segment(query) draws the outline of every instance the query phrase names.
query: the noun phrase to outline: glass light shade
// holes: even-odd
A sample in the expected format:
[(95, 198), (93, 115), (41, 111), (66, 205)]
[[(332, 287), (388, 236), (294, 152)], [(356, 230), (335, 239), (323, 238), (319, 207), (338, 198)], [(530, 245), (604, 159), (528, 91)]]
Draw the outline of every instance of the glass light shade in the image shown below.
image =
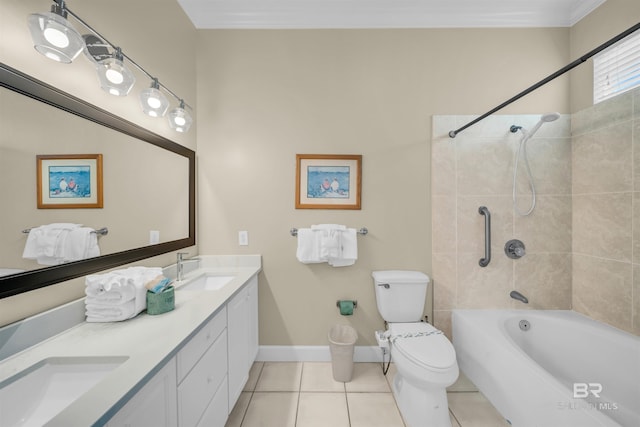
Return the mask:
[(35, 48), (41, 54), (53, 60), (64, 63), (71, 63), (80, 53), (84, 47), (84, 42), (82, 37), (71, 25), (64, 17), (56, 13), (49, 12), (47, 13), (35, 13), (28, 16), (28, 25)]
[(140, 93), (140, 100), (143, 112), (152, 117), (160, 117), (165, 115), (169, 106), (169, 102), (162, 92), (158, 89), (158, 85), (155, 81), (151, 87), (144, 90)]
[(99, 80), (103, 90), (115, 96), (126, 96), (131, 90), (135, 82), (135, 78), (133, 74), (128, 68), (124, 66), (123, 61), (117, 57), (108, 58), (97, 63), (97, 71)]
[(169, 123), (171, 128), (178, 132), (185, 133), (188, 131), (193, 121), (192, 117), (189, 113), (184, 107), (184, 103), (182, 101), (179, 107), (174, 108), (169, 112), (168, 117)]

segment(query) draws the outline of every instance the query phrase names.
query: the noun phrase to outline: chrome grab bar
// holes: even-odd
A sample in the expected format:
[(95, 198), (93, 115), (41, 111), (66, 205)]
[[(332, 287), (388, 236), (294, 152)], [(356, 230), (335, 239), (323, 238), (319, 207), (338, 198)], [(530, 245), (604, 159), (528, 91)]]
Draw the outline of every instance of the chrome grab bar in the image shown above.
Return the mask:
[(485, 216), (485, 257), (479, 260), (479, 265), (482, 267), (486, 267), (490, 263), (491, 259), (491, 220), (490, 213), (487, 207), (483, 206), (478, 208), (478, 213)]

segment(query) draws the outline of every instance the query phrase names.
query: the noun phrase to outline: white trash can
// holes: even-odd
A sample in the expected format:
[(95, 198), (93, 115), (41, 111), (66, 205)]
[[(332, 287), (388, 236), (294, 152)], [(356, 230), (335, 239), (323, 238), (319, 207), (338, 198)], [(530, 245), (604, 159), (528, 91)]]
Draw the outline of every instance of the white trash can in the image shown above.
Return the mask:
[(341, 382), (347, 382), (351, 381), (353, 373), (353, 362), (354, 348), (357, 338), (357, 332), (353, 327), (346, 325), (334, 325), (330, 330), (328, 336), (330, 344), (330, 351), (331, 355), (333, 376), (334, 380)]

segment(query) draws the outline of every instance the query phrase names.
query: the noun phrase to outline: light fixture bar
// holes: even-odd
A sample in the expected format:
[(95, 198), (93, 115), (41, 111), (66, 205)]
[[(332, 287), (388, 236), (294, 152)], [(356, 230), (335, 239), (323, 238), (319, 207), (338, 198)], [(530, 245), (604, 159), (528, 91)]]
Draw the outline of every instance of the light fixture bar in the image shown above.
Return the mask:
[[(147, 71), (124, 52), (121, 52), (123, 57), (125, 58), (140, 71), (152, 80), (156, 81), (159, 86), (161, 87), (179, 102), (183, 102), (185, 106), (193, 110), (193, 107), (186, 103), (177, 95), (155, 77)], [(68, 14), (72, 16), (95, 35), (114, 49), (116, 49), (116, 45), (107, 39), (90, 25), (86, 22), (64, 4), (64, 9)], [(52, 0), (57, 4), (64, 3), (64, 0)]]

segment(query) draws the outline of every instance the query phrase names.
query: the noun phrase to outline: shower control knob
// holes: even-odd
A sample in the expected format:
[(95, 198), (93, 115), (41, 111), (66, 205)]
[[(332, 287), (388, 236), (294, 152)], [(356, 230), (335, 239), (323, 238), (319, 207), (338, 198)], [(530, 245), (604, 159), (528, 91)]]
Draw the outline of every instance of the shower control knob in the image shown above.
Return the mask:
[(504, 249), (507, 256), (512, 259), (518, 259), (522, 257), (526, 254), (525, 250), (525, 246), (523, 242), (516, 239), (514, 239), (507, 242)]

